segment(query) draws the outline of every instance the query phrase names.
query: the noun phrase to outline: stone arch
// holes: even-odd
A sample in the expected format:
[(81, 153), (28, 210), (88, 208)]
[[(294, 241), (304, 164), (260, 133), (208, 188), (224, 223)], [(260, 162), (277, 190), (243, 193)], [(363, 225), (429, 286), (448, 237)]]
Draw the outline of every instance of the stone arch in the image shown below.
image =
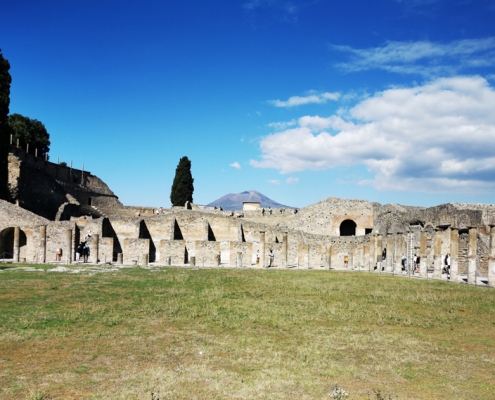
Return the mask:
[[(5, 229), (0, 232), (0, 258), (14, 258), (14, 237), (15, 227), (10, 227)], [(27, 240), (26, 235), (24, 231), (20, 230), (19, 243), (19, 249), (27, 244)]]
[(340, 225), (339, 230), (340, 236), (355, 236), (356, 234), (357, 223), (350, 219), (345, 219)]

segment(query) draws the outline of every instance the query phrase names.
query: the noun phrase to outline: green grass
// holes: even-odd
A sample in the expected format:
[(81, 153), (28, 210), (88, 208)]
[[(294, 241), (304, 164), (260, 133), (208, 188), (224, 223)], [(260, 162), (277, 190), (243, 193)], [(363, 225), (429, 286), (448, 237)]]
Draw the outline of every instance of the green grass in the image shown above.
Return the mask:
[(336, 383), (348, 391), (350, 399), (494, 399), (495, 392), (495, 291), (485, 288), (364, 273), (325, 271), (274, 271), (219, 269), (202, 270), (171, 268), (150, 270), (141, 268), (125, 269), (114, 273), (82, 274), (12, 271), (0, 265), (0, 359), (0, 398), (14, 399), (152, 399), (152, 391), (156, 399), (328, 399)]

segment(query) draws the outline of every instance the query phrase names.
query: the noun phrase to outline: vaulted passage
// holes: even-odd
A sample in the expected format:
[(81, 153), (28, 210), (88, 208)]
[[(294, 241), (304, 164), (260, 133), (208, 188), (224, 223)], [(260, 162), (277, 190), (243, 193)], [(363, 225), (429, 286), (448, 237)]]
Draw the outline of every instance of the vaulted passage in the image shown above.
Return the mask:
[(340, 236), (355, 236), (356, 234), (356, 228), (357, 224), (353, 221), (348, 219), (343, 221), (340, 226)]

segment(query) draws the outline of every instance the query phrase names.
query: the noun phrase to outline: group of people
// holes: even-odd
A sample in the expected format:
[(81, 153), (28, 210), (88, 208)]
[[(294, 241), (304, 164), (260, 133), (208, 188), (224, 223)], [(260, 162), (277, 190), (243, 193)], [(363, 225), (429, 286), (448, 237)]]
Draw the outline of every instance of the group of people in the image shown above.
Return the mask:
[[(269, 256), (270, 262), (268, 267), (273, 267), (274, 265), (274, 258), (275, 254), (273, 249), (270, 249), (269, 252)], [(256, 257), (256, 265), (259, 265), (260, 261), (260, 250), (257, 250)]]
[(85, 242), (81, 242), (78, 246), (76, 250), (76, 262), (80, 261), (81, 256), (83, 257), (83, 261), (84, 263), (88, 262), (88, 260), (90, 253), (90, 248), (86, 241)]

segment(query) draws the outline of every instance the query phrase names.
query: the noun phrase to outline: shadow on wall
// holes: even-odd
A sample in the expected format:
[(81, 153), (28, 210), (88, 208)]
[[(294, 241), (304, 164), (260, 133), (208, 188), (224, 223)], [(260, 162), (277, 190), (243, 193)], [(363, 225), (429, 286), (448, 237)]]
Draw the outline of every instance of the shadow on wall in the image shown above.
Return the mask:
[(123, 253), (122, 247), (115, 231), (108, 218), (104, 218), (102, 224), (102, 237), (114, 238), (113, 239), (113, 260), (116, 261), (117, 259), (117, 254), (122, 253)]
[(150, 233), (144, 220), (140, 220), (139, 230), (139, 234), (138, 238), (143, 239), (149, 239), (150, 243), (149, 254), (149, 262), (155, 262), (156, 260), (156, 247), (154, 243)]

